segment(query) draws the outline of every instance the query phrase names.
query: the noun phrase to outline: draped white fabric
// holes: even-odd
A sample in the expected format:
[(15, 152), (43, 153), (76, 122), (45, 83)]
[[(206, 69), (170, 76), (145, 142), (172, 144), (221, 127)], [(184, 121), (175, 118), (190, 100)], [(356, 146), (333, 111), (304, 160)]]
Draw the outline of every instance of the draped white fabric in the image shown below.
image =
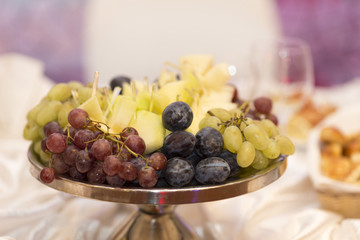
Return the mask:
[[(265, 239), (276, 240), (299, 239), (324, 239), (342, 240), (360, 239), (360, 219), (346, 219), (335, 213), (322, 210), (317, 199), (316, 194), (309, 176), (308, 162), (306, 148), (299, 148), (294, 156), (289, 157), (287, 170), (279, 180), (256, 192), (226, 200), (197, 204), (179, 205), (175, 211), (204, 239), (241, 239), (252, 240)], [(23, 125), (11, 126), (15, 131), (10, 139), (3, 131), (0, 136), (0, 240), (13, 240), (84, 239), (89, 240), (106, 239), (116, 227), (126, 222), (127, 218), (136, 211), (136, 206), (129, 204), (119, 204), (76, 197), (57, 191), (42, 184), (32, 177), (29, 172), (29, 165), (26, 155), (30, 142), (21, 139)], [(4, 104), (11, 104), (13, 111), (19, 111), (19, 116), (28, 111), (28, 105), (35, 105), (41, 97), (45, 95), (51, 85), (45, 78), (39, 78), (35, 81), (38, 87), (32, 89), (36, 94), (32, 93), (34, 97), (31, 102), (22, 103), (29, 98), (21, 99), (21, 93), (15, 98), (6, 100), (1, 99), (1, 109)], [(12, 84), (21, 84), (20, 79), (13, 79)], [(0, 115), (2, 124), (7, 119), (5, 115)], [(25, 94), (30, 89), (17, 89)], [(27, 65), (31, 66), (32, 60), (27, 58)], [(1, 84), (4, 80), (1, 75)]]

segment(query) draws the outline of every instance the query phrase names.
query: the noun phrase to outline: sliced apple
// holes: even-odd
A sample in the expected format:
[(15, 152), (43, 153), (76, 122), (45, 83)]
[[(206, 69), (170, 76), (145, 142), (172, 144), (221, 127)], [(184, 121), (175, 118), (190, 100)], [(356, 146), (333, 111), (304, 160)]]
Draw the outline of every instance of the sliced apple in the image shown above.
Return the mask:
[(156, 114), (148, 111), (141, 110), (137, 111), (129, 126), (134, 128), (138, 131), (139, 135), (145, 142), (146, 147), (145, 154), (151, 153), (159, 149), (163, 146), (163, 141), (165, 137), (165, 128), (163, 127), (161, 115)]
[(128, 126), (137, 108), (137, 103), (127, 96), (123, 96), (121, 95), (117, 97), (113, 106), (113, 110), (111, 115), (109, 116), (108, 125), (110, 127), (110, 131), (114, 133), (120, 133), (124, 128)]

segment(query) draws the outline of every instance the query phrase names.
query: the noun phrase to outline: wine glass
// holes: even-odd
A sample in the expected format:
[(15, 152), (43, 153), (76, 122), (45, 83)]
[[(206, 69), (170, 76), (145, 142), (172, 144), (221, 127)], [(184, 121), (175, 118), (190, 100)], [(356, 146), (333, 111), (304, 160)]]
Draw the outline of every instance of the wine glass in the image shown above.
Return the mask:
[(273, 101), (273, 113), (278, 115), (280, 127), (286, 124), (290, 117), (304, 105), (311, 97), (314, 90), (314, 79), (312, 58), (310, 49), (307, 43), (301, 39), (285, 37), (266, 44), (261, 44), (257, 43), (254, 48), (253, 53), (249, 60), (256, 69), (256, 77), (254, 77), (256, 92), (254, 97), (259, 96), (269, 96)]

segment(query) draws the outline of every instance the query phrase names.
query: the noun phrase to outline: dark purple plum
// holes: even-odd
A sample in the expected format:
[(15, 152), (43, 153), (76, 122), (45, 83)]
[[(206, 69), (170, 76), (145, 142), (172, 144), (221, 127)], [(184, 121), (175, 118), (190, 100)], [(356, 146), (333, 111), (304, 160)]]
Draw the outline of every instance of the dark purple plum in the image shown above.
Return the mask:
[(184, 131), (176, 131), (165, 137), (162, 149), (162, 151), (168, 159), (172, 158), (173, 157), (186, 157), (192, 154), (195, 146), (195, 137), (192, 133)]
[(168, 184), (174, 187), (181, 187), (186, 185), (190, 183), (194, 177), (195, 171), (195, 170), (191, 163), (189, 163), (186, 159), (178, 157), (174, 157), (174, 158), (169, 159), (166, 166), (165, 167), (164, 176)]
[(230, 167), (228, 163), (223, 159), (218, 157), (212, 157), (201, 160), (197, 165), (195, 171), (195, 179), (199, 182), (203, 184), (218, 184), (223, 182), (229, 177), (230, 173)]
[(175, 131), (184, 130), (188, 128), (191, 124), (193, 119), (193, 113), (190, 107), (187, 103), (181, 101), (177, 101), (170, 104), (165, 108), (162, 114), (162, 121), (165, 128), (173, 132)]
[(209, 127), (203, 127), (195, 136), (196, 140), (195, 145), (195, 153), (202, 158), (213, 157), (219, 156), (223, 150), (224, 146), (224, 143), (222, 135), (219, 131), (213, 128)]

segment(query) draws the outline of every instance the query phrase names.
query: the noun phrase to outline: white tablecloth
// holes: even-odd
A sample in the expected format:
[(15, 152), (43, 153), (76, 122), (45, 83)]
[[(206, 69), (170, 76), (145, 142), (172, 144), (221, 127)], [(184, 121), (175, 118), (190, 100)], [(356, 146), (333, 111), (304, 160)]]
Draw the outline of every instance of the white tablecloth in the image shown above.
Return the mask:
[[(175, 211), (204, 239), (222, 239), (227, 240), (238, 239), (253, 240), (264, 239), (277, 240), (300, 239), (332, 239), (336, 240), (353, 239), (360, 239), (360, 219), (346, 219), (335, 213), (322, 210), (318, 201), (310, 180), (307, 167), (306, 148), (299, 148), (294, 155), (288, 158), (288, 168), (280, 179), (265, 188), (249, 194), (225, 200), (198, 204), (179, 205)], [(89, 240), (106, 239), (115, 228), (126, 221), (128, 217), (136, 211), (136, 205), (119, 204), (76, 197), (54, 190), (42, 184), (32, 177), (29, 172), (29, 165), (26, 155), (30, 143), (21, 138), (21, 133), (23, 126), (15, 126), (19, 131), (10, 138), (1, 134), (0, 143), (0, 239), (34, 240), (65, 239), (85, 239)], [(48, 89), (44, 87), (42, 95), (38, 89), (38, 95), (43, 96)], [(43, 86), (47, 84), (44, 79)], [(26, 111), (29, 109), (20, 109)]]

